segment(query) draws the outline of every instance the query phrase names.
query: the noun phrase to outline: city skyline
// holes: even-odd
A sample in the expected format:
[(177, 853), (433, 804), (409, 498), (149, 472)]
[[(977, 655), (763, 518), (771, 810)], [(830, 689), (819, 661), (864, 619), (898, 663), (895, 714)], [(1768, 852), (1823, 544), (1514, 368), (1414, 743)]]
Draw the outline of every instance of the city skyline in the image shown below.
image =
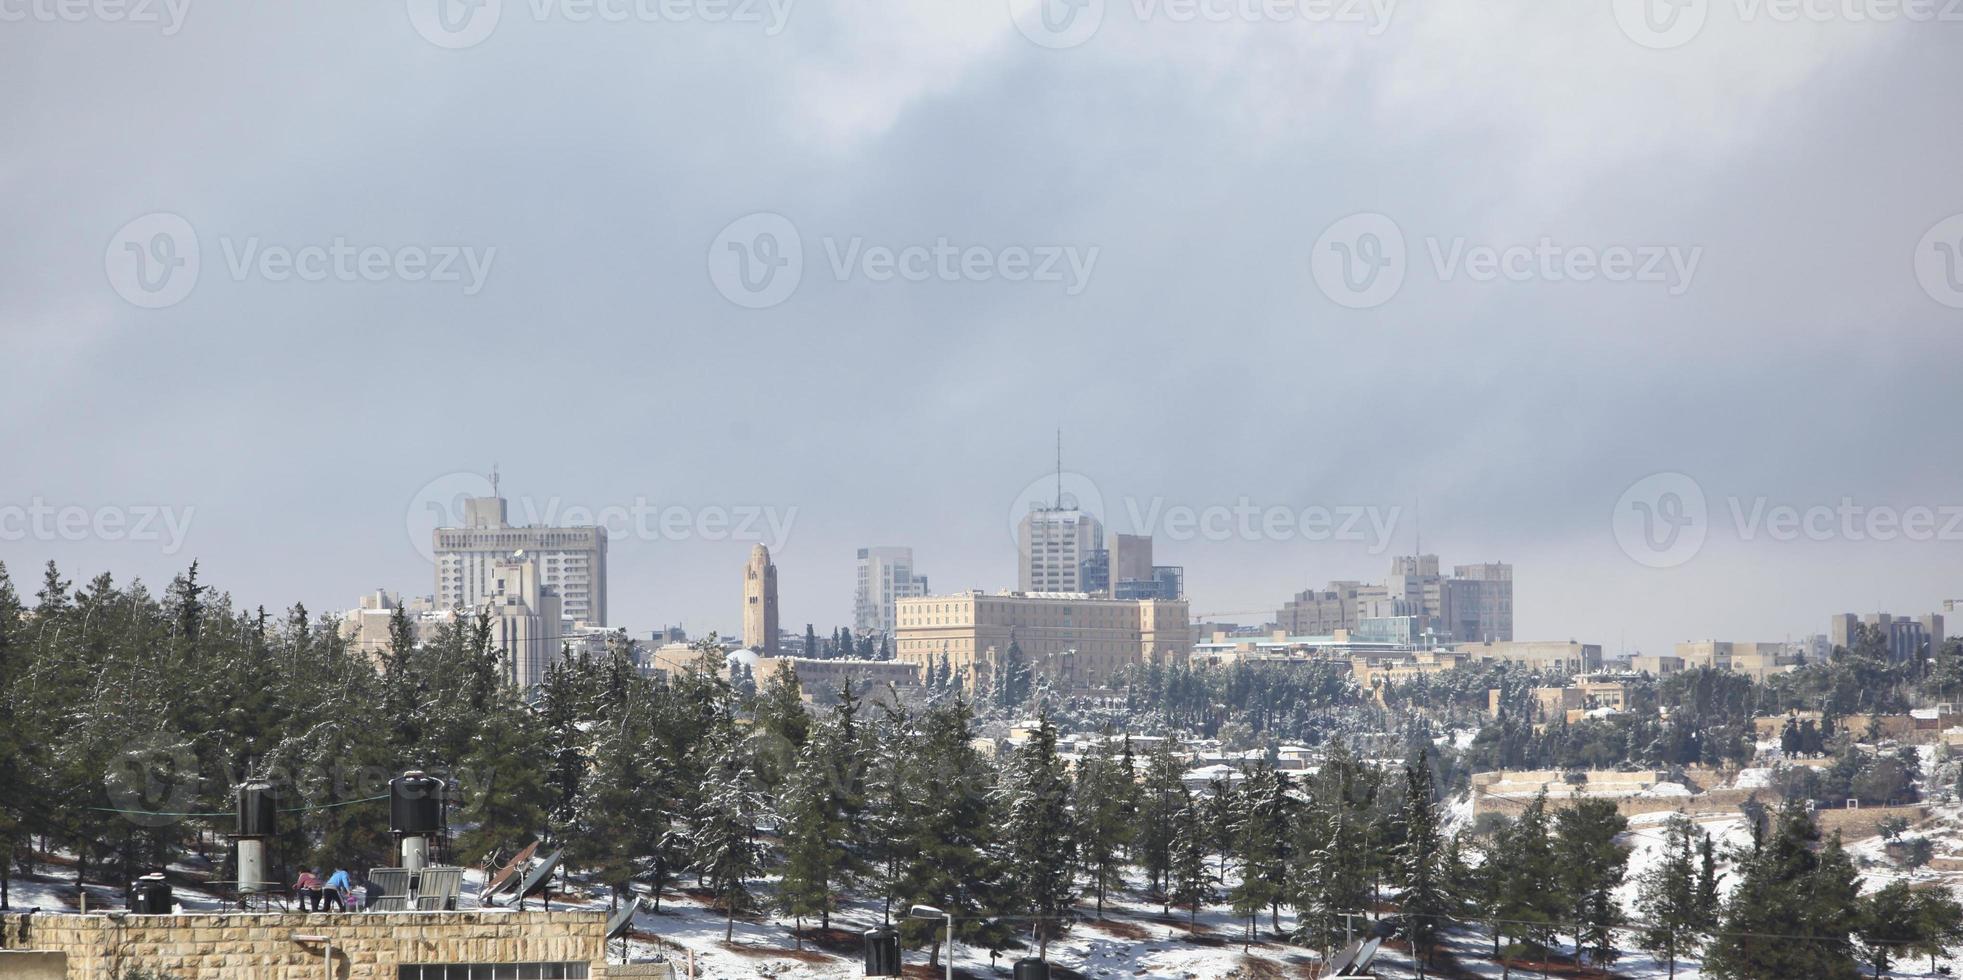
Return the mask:
[[(854, 625), (856, 547), (842, 563), (832, 554), (812, 563), (797, 557), (804, 553), (795, 547), (797, 526), (806, 519), (800, 514), (786, 523), (775, 516), (739, 514), (740, 508), (725, 508), (732, 535), (738, 526), (748, 528), (741, 533), (779, 534), (788, 523), (793, 533), (770, 551), (774, 568), (785, 554), (792, 557), (782, 594), (781, 628), (797, 634), (807, 622), (826, 634), (837, 625)], [(1517, 632), (1522, 640), (1572, 639), (1601, 644), (1610, 655), (1627, 650), (1652, 655), (1667, 655), (1675, 645), (1687, 642), (1743, 637), (1798, 641), (1826, 632), (1826, 615), (1849, 609), (1872, 609), (1941, 610), (1943, 598), (1922, 602), (1916, 599), (1881, 596), (1873, 600), (1838, 600), (1818, 609), (1802, 609), (1791, 623), (1724, 625), (1745, 621), (1735, 618), (1712, 620), (1710, 626), (1693, 623), (1685, 634), (1665, 636), (1651, 647), (1629, 642), (1627, 632), (1618, 635), (1605, 629), (1539, 629), (1532, 613), (1515, 613), (1528, 625)], [(628, 595), (600, 596), (607, 604), (625, 611), (611, 625), (641, 637), (664, 626), (681, 625), (697, 636), (715, 630), (728, 637), (742, 636), (742, 607), (727, 585), (728, 565), (723, 565), (720, 592), (700, 608), (676, 616), (665, 611), (673, 606), (647, 605)], [(665, 521), (675, 528), (677, 509), (656, 505), (636, 509), (634, 505), (581, 504), (558, 496), (507, 496), (508, 522), (514, 527), (552, 527), (546, 519), (591, 516), (633, 524)], [(1194, 622), (1220, 621), (1253, 628), (1275, 620), (1275, 612), (1300, 589), (1283, 592), (1280, 580), (1267, 584), (1253, 583), (1253, 593), (1236, 597), (1202, 579), (1197, 581), (1201, 598), (1189, 600)], [(1017, 547), (1011, 540), (998, 556), (982, 563), (984, 576), (989, 576), (988, 564), (993, 563), (993, 577), (962, 583), (936, 573), (935, 579), (944, 584), (929, 591), (929, 595), (958, 595), (973, 590), (991, 593), (1016, 590)], [(222, 563), (198, 555), (208, 581), (233, 594), (246, 604), (302, 601), (316, 614), (347, 609), (354, 594), (309, 596), (288, 600), (247, 598), (248, 593), (223, 578)], [(1380, 550), (1374, 542), (1347, 542), (1362, 546), (1355, 574), (1338, 575), (1302, 588), (1316, 591), (1339, 579), (1382, 580), (1384, 570), (1408, 551), (1393, 544)], [(1146, 509), (1173, 510), (1186, 506), (1158, 500), (1100, 500), (1100, 506), (1121, 514), (1110, 535), (1128, 534), (1129, 518)], [(691, 550), (712, 555), (719, 551), (737, 556), (739, 562), (751, 555), (754, 545), (744, 541), (686, 541)], [(1198, 556), (1197, 565), (1214, 568), (1220, 563), (1203, 558), (1217, 543), (1190, 539), (1172, 544), (1173, 554)], [(1438, 528), (1435, 521), (1429, 536), (1420, 542), (1412, 525), (1410, 545), (1424, 547), (1427, 556), (1449, 547), (1455, 536)], [(411, 596), (426, 595), (426, 586), (393, 580), (369, 585)], [(464, 526), (472, 521), (470, 494), (466, 492), (449, 501), (450, 512), (463, 516), (457, 523)], [(690, 514), (688, 520), (714, 525), (725, 519), (716, 515), (716, 504)], [(1526, 610), (1549, 609), (1549, 603), (1536, 600), (1532, 586), (1518, 592)], [(459, 486), (455, 477), (490, 480), (470, 474), (453, 474), (431, 485), (453, 491)], [(1078, 474), (1069, 474), (1072, 483), (1090, 494), (1096, 489)], [(1343, 549), (1344, 542), (1331, 542), (1326, 546), (1335, 554), (1357, 554), (1357, 548)], [(1453, 550), (1454, 558), (1490, 560), (1490, 555), (1463, 554)], [(1527, 568), (1525, 581), (1533, 584), (1541, 580), (1537, 569)], [(629, 544), (646, 547), (652, 543), (629, 534), (624, 536)], [(17, 581), (23, 581), (24, 571), (9, 560), (9, 568)], [(1161, 536), (1154, 540), (1161, 555), (1168, 551), (1161, 524)], [(145, 578), (158, 586), (182, 567), (176, 567), (160, 578)], [(834, 594), (845, 598), (836, 611), (829, 611)], [(416, 577), (426, 583), (434, 568), (432, 564)], [(64, 567), (64, 574), (95, 573), (91, 570)], [(623, 535), (604, 536), (618, 548)], [(694, 568), (680, 568), (682, 575), (693, 577)], [(1550, 619), (1561, 621), (1560, 610), (1553, 610)], [(1322, 574), (1313, 570), (1304, 574), (1311, 580)], [(1358, 526), (1368, 526), (1368, 518), (1357, 518)], [(1228, 547), (1248, 544), (1238, 540), (1227, 542)], [(417, 507), (410, 507), (410, 519), (415, 522)], [(1176, 519), (1170, 522), (1175, 528), (1187, 526)], [(427, 490), (416, 499), (426, 505)], [(925, 566), (916, 547), (914, 560)], [(1285, 542), (1256, 542), (1271, 547)], [(1232, 509), (1215, 505), (1215, 512)], [(1209, 597), (1230, 595), (1216, 602)], [(1507, 562), (1519, 571), (1520, 562)], [(1416, 524), (1400, 517), (1401, 524)]]

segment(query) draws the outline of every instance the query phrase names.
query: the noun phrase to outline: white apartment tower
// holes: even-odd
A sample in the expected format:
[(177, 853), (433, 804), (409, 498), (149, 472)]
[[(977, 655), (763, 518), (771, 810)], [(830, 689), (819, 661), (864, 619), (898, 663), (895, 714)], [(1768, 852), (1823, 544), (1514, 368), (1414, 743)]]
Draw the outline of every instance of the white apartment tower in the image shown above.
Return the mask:
[(1102, 547), (1104, 532), (1100, 522), (1091, 514), (1072, 508), (1032, 506), (1019, 525), (1019, 590), (1026, 593), (1084, 593), (1083, 566), (1085, 560)]
[(515, 527), (508, 523), (506, 501), (497, 495), (466, 499), (463, 526), (438, 528), (433, 532), (436, 582), (435, 597), (440, 607), (464, 610), (475, 609), (492, 596), (497, 563), (520, 551), (538, 564), (541, 584), (557, 592), (560, 615), (567, 625), (579, 621), (596, 627), (607, 625), (607, 535), (604, 527)]
[(928, 595), (928, 579), (915, 574), (912, 549), (908, 547), (870, 547), (858, 549), (854, 628), (861, 633), (877, 631), (891, 636), (895, 630), (895, 599)]
[(488, 610), (493, 633), (492, 645), (506, 651), (508, 680), (523, 689), (541, 685), (547, 668), (562, 655), (560, 598), (543, 582), (537, 558), (521, 551), (492, 561), (490, 593), (477, 605)]

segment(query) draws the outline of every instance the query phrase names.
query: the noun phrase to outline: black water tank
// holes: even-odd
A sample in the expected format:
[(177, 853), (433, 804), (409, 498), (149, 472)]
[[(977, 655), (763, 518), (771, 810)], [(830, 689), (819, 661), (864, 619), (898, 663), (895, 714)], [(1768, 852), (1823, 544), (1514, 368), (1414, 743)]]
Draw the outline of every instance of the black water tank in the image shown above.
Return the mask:
[(152, 874), (139, 879), (131, 886), (129, 894), (129, 909), (132, 913), (142, 915), (172, 915), (174, 903), (171, 885), (159, 874)]
[(276, 803), (273, 784), (261, 781), (243, 783), (238, 789), (237, 804), (237, 836), (243, 838), (271, 837), (276, 835)]
[(410, 771), (390, 781), (390, 830), (399, 834), (424, 836), (435, 835), (443, 826), (444, 781), (418, 771)]
[(1013, 975), (1015, 980), (1049, 980), (1051, 975), (1049, 964), (1041, 959), (1031, 957), (1018, 960), (1014, 965)]
[(881, 927), (868, 930), (864, 933), (865, 964), (865, 977), (897, 977), (902, 975), (900, 946), (898, 933), (894, 929)]

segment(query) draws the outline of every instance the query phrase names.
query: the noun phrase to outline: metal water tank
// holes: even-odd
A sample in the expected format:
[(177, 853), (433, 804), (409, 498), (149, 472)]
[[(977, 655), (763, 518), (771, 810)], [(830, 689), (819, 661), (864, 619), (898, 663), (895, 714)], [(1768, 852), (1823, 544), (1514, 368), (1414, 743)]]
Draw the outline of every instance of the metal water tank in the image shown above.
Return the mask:
[(1032, 957), (1028, 957), (1018, 960), (1014, 965), (1013, 974), (1014, 980), (1049, 980), (1051, 975), (1049, 964), (1044, 960)]
[(154, 873), (140, 878), (132, 884), (129, 894), (129, 909), (134, 915), (172, 915), (174, 904), (172, 887), (163, 877), (161, 873)]
[(272, 837), (277, 833), (277, 809), (273, 784), (263, 781), (251, 781), (243, 784), (238, 788), (237, 803), (237, 828), (235, 836), (243, 838)]
[(902, 977), (900, 944), (897, 931), (885, 926), (868, 930), (864, 934), (864, 955), (865, 977)]
[(390, 781), (390, 830), (399, 834), (421, 836), (434, 835), (443, 827), (444, 782), (421, 771), (409, 771)]

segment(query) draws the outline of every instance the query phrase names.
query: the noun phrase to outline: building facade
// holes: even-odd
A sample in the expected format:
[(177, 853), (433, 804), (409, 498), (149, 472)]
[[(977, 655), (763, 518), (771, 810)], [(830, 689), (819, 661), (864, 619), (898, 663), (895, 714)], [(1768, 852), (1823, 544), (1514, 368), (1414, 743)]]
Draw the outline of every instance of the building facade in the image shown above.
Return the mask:
[(491, 593), (494, 564), (519, 550), (538, 559), (543, 583), (559, 595), (561, 616), (569, 625), (575, 621), (597, 626), (607, 625), (607, 536), (604, 527), (514, 527), (508, 523), (506, 501), (499, 496), (466, 499), (464, 527), (436, 529), (433, 533), (436, 582), (435, 598), (440, 606), (460, 610), (476, 609)]
[(1575, 674), (1599, 671), (1603, 663), (1601, 645), (1568, 641), (1506, 641), (1502, 642), (1453, 644), (1450, 649), (1471, 655), (1474, 660), (1505, 662), (1536, 668), (1544, 672)]
[[(497, 980), (504, 977), (598, 980), (607, 976), (606, 915), (603, 911), (468, 910), (443, 912), (331, 913), (50, 914), (0, 916), (0, 956), (8, 959), (0, 975), (107, 979), (137, 968), (184, 980), (321, 980)], [(628, 967), (616, 967), (619, 976), (643, 975)], [(22, 958), (21, 973), (14, 973), (14, 957)]]
[(763, 656), (774, 657), (779, 655), (780, 640), (777, 579), (777, 569), (771, 560), (767, 546), (756, 544), (745, 568), (744, 591), (743, 644)]
[(964, 685), (989, 689), (1013, 642), (1032, 672), (1065, 689), (1106, 689), (1132, 664), (1181, 662), (1191, 653), (1187, 603), (1182, 600), (1124, 600), (1078, 593), (971, 593), (898, 599), (895, 658), (926, 670), (945, 662)]
[(1512, 565), (1493, 563), (1455, 566), (1451, 575), (1441, 574), (1438, 555), (1394, 556), (1388, 577), (1382, 584), (1334, 580), (1323, 590), (1305, 590), (1283, 604), (1276, 616), (1279, 627), (1292, 635), (1332, 635), (1338, 630), (1356, 630), (1367, 620), (1390, 620), (1413, 616), (1420, 634), (1451, 642), (1509, 642), (1514, 638)]
[(489, 613), (493, 647), (505, 650), (507, 679), (524, 689), (542, 684), (547, 668), (562, 657), (562, 613), (557, 593), (544, 583), (537, 559), (517, 552), (491, 564), (491, 592), (478, 606)]
[(1102, 550), (1103, 528), (1095, 516), (1076, 509), (1033, 506), (1018, 525), (1019, 565), (1018, 579), (1020, 591), (1031, 593), (1080, 593), (1090, 591), (1085, 583), (1084, 564)]
[(928, 595), (928, 578), (915, 572), (912, 549), (908, 547), (870, 547), (858, 549), (854, 626), (859, 633), (875, 632), (891, 635), (895, 629), (895, 601), (900, 598)]
[(377, 659), (390, 648), (392, 639), (390, 629), (396, 609), (401, 609), (409, 625), (413, 642), (426, 642), (440, 627), (456, 620), (457, 610), (447, 608), (439, 608), (432, 597), (404, 597), (383, 589), (361, 596), (358, 606), (342, 614), (341, 634), (353, 649)]

